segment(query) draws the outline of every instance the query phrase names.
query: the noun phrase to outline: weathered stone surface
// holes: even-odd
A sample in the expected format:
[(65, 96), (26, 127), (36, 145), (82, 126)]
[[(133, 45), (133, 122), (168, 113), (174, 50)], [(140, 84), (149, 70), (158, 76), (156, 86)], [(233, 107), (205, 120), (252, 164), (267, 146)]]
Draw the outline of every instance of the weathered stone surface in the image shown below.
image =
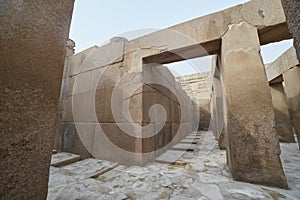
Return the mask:
[(286, 71), (295, 66), (299, 64), (299, 62), (297, 58), (296, 52), (294, 47), (291, 47), (279, 57), (274, 61), (265, 65), (267, 78), (268, 78), (268, 81), (272, 83), (277, 78), (280, 76)]
[(286, 188), (287, 184), (279, 156), (280, 152), (279, 145), (275, 130), (274, 115), (270, 92), (261, 57), (259, 52), (260, 46), (256, 28), (244, 22), (229, 26), (229, 31), (222, 37), (222, 67), (221, 72), (224, 78), (224, 85), (226, 97), (227, 119), (227, 125), (225, 126), (229, 144), (227, 147), (228, 161), (229, 166), (234, 179), (237, 180)]
[(274, 84), (270, 85), (273, 107), (274, 107), (275, 117), (276, 129), (278, 136), (279, 141), (286, 142), (295, 142), (295, 140), (292, 128), (292, 124), (289, 116), (287, 102), (282, 83), (276, 83), (278, 84)]
[[(271, 42), (275, 42), (290, 38), (292, 37), (288, 30), (285, 20), (285, 16), (281, 4), (280, 0), (253, 0), (243, 4), (215, 13), (194, 19), (168, 28), (168, 30), (161, 30), (136, 39), (129, 42), (128, 46), (128, 50), (135, 48), (139, 45), (143, 48), (147, 48), (158, 49), (164, 46), (164, 49), (159, 54), (152, 52), (143, 60), (147, 63), (155, 62), (163, 64), (183, 60), (183, 58), (175, 54), (177, 49), (181, 53), (186, 52), (184, 59), (194, 58), (201, 56), (212, 55), (218, 53), (221, 45), (220, 40), (223, 35), (227, 31), (228, 25), (245, 21), (254, 26), (259, 30), (260, 44), (267, 44)], [(191, 39), (202, 46), (204, 48), (200, 52), (197, 47), (193, 48), (194, 43), (192, 43), (181, 38), (168, 37), (170, 30), (178, 32)]]
[(47, 195), (47, 188), (49, 169), (55, 131), (55, 119), (58, 106), (59, 93), (66, 51), (66, 47), (74, 0), (63, 1), (55, 0), (52, 1), (1, 1), (0, 22), (1, 25), (0, 30), (1, 34), (0, 43), (0, 62), (1, 70), (0, 79), (1, 95), (0, 100), (1, 110), (0, 123), (1, 128), (0, 153), (1, 157), (0, 166), (1, 170), (0, 179), (0, 199), (45, 199)]
[(297, 137), (297, 138), (299, 145), (299, 150), (300, 148), (300, 102), (300, 69), (299, 67), (295, 67), (283, 73), (283, 77), (285, 85), (284, 86), (284, 90), (286, 95), (288, 106), (290, 117), (292, 120), (295, 130)]
[(221, 61), (220, 56), (217, 56), (213, 62), (213, 66), (212, 66), (214, 74), (212, 77), (212, 90), (211, 111), (213, 113), (211, 117), (211, 124), (210, 126), (218, 142), (220, 150), (221, 149), (225, 149), (226, 147), (226, 132), (225, 134), (226, 129), (224, 129), (225, 119), (225, 98), (223, 84), (223, 80), (222, 76), (220, 72), (221, 66)]
[(106, 161), (94, 159), (90, 158), (91, 159), (87, 159), (68, 165), (64, 166), (60, 168), (64, 173), (74, 177), (87, 178), (93, 178), (97, 177), (102, 174), (118, 166), (118, 165), (119, 164)]
[(300, 30), (300, 4), (299, 0), (281, 0), (284, 10), (286, 17), (287, 24), (290, 32), (293, 36), (294, 40), (294, 45), (296, 49), (298, 58), (299, 61), (300, 59), (300, 38), (299, 34)]
[(56, 167), (65, 165), (70, 164), (76, 162), (80, 160), (80, 155), (73, 154), (64, 152), (60, 152), (62, 153), (59, 153), (52, 155), (51, 162), (51, 166), (55, 166)]
[[(211, 149), (200, 157), (199, 155), (187, 157), (183, 154), (181, 158), (181, 163), (169, 164), (154, 163), (141, 167), (136, 166), (128, 167), (121, 165), (101, 175), (97, 179), (85, 178), (81, 178), (77, 175), (73, 176), (65, 174), (61, 169), (57, 168), (51, 167), (50, 174), (49, 191), (48, 200), (65, 199), (78, 199), (93, 200), (98, 198), (103, 199), (124, 199), (128, 198), (135, 199), (151, 200), (162, 199), (200, 199), (204, 200), (211, 199), (284, 199), (294, 200), (300, 198), (300, 174), (299, 170), (300, 159), (296, 144), (281, 143), (283, 165), (286, 172), (289, 183), (290, 189), (288, 190), (234, 181), (229, 172), (226, 161), (226, 152), (215, 148)], [(207, 135), (207, 143), (201, 144), (201, 148), (208, 150), (211, 142), (217, 144), (211, 132), (205, 132), (200, 135)]]

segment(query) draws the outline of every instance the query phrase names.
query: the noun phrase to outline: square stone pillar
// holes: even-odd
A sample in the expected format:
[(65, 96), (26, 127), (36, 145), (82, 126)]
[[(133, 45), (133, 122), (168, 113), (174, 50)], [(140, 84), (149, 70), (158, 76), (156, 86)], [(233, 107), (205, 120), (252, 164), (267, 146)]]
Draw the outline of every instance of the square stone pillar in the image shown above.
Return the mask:
[(280, 158), (280, 148), (275, 129), (274, 114), (269, 86), (265, 73), (264, 66), (260, 53), (260, 44), (256, 28), (244, 22), (243, 23), (230, 25), (228, 30), (222, 38), (221, 56), (222, 60), (222, 66), (221, 70), (225, 90), (226, 102), (227, 123), (225, 126), (228, 139), (227, 154), (228, 162), (230, 170), (235, 180), (285, 188), (287, 188), (287, 184)]
[(214, 87), (213, 94), (214, 92), (213, 99), (213, 110), (214, 114), (213, 121), (215, 129), (214, 128), (213, 132), (215, 136), (218, 141), (218, 145), (220, 149), (225, 149), (226, 147), (226, 143), (224, 127), (224, 108), (223, 101), (224, 95), (223, 97), (223, 92), (220, 74), (219, 69), (215, 69), (217, 70), (213, 78), (213, 89)]
[(1, 127), (0, 138), (0, 200), (22, 199), (39, 200), (46, 199), (48, 190), (48, 184), (49, 170), (55, 132), (55, 120), (58, 109), (59, 95), (69, 30), (73, 8), (74, 0), (28, 1), (12, 1), (6, 0), (0, 2), (0, 65), (1, 69), (0, 78), (0, 86), (1, 90), (0, 101), (1, 108), (0, 123)]
[(300, 67), (295, 67), (289, 70), (284, 73), (283, 74), (284, 84), (285, 82), (284, 88), (287, 99), (290, 117), (292, 120), (295, 130), (297, 137), (299, 148), (300, 150)]
[(282, 83), (281, 82), (279, 83), (275, 83), (270, 85), (270, 88), (272, 99), (275, 115), (276, 129), (279, 141), (286, 142), (295, 142), (294, 134), (293, 133), (291, 121), (289, 116), (287, 102)]

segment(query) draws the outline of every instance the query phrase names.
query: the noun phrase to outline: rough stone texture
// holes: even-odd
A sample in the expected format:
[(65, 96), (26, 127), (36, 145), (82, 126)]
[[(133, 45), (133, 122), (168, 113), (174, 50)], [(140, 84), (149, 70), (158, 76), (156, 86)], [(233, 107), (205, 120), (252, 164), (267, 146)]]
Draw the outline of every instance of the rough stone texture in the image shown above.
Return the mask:
[(278, 136), (279, 141), (284, 142), (295, 142), (295, 140), (292, 128), (292, 124), (289, 115), (287, 103), (282, 83), (275, 83), (277, 84), (272, 84), (271, 83), (270, 88), (275, 115), (276, 129)]
[(283, 77), (285, 85), (284, 84), (284, 89), (286, 96), (288, 104), (289, 113), (293, 123), (297, 137), (299, 145), (299, 150), (300, 148), (300, 102), (300, 69), (299, 67), (295, 67), (283, 73)]
[(226, 139), (226, 132), (225, 134), (226, 129), (224, 128), (225, 124), (226, 117), (226, 113), (225, 98), (222, 74), (220, 73), (221, 65), (221, 60), (219, 55), (213, 57), (212, 64), (212, 72), (213, 76), (211, 77), (212, 81), (212, 87), (211, 108), (211, 113), (213, 113), (211, 116), (211, 122), (210, 126), (213, 133), (218, 143), (220, 149), (225, 149), (227, 140)]
[(281, 0), (284, 10), (286, 17), (287, 24), (290, 32), (293, 36), (294, 40), (294, 45), (296, 49), (298, 58), (299, 61), (300, 59), (300, 34), (299, 36), (300, 28), (300, 1), (298, 0)]
[[(139, 46), (142, 48), (150, 48), (158, 50), (162, 53), (150, 52), (144, 60), (147, 63), (155, 62), (163, 64), (201, 56), (218, 54), (221, 45), (220, 41), (222, 36), (227, 32), (228, 25), (245, 21), (258, 28), (261, 45), (292, 38), (285, 22), (285, 17), (280, 0), (252, 0), (243, 4), (201, 17), (176, 25), (170, 27), (166, 30), (161, 30), (136, 39), (129, 42), (127, 49), (129, 51)], [(193, 48), (193, 44), (190, 40), (186, 41), (175, 38), (168, 35), (170, 31), (178, 32), (185, 36), (190, 38), (203, 46), (203, 50), (199, 52), (198, 48)], [(180, 52), (186, 52), (185, 57), (183, 58), (173, 53), (177, 50)]]
[(0, 101), (1, 109), (0, 122), (1, 126), (0, 145), (0, 153), (1, 157), (0, 166), (1, 171), (0, 176), (0, 198), (4, 200), (9, 199), (45, 199), (47, 195), (47, 188), (49, 169), (55, 131), (55, 119), (58, 106), (59, 92), (61, 81), (66, 50), (66, 44), (68, 36), (74, 1), (70, 0), (63, 1), (57, 0), (51, 1), (1, 1), (0, 6), (0, 63), (1, 69), (0, 82), (1, 92)]
[[(176, 83), (175, 78), (166, 67), (161, 65), (141, 67), (143, 54), (148, 53), (147, 49), (128, 52), (123, 51), (127, 45), (126, 39), (113, 38), (110, 43), (101, 47), (92, 47), (75, 55), (68, 57), (65, 68), (65, 76), (62, 84), (61, 103), (61, 121), (56, 144), (58, 150), (79, 154), (84, 158), (93, 156), (100, 159), (110, 160), (128, 165), (135, 164), (141, 165), (162, 153), (173, 143), (177, 142), (186, 135), (197, 129), (197, 124), (192, 122), (197, 119), (196, 103), (190, 99), (180, 85)], [(165, 109), (166, 119), (162, 118), (163, 114), (158, 107), (151, 107), (157, 103)], [(125, 114), (129, 114), (130, 119), (126, 118)], [(149, 82), (143, 86), (142, 81)], [(178, 97), (183, 101), (181, 106)], [(148, 126), (146, 130), (139, 128)], [(111, 100), (116, 98), (116, 103)], [(137, 71), (131, 72), (134, 68)], [(182, 120), (183, 125), (179, 126)], [(126, 132), (122, 127), (128, 130)]]
[(288, 190), (234, 181), (228, 169), (226, 161), (226, 152), (213, 147), (217, 145), (212, 132), (202, 132), (201, 135), (206, 141), (199, 144), (199, 149), (205, 149), (205, 154), (199, 155), (200, 153), (193, 156), (186, 157), (186, 153), (176, 151), (166, 152), (164, 158), (168, 161), (171, 155), (174, 159), (179, 159), (180, 163), (169, 164), (153, 163), (147, 165), (143, 167), (134, 166), (128, 167), (121, 165), (105, 173), (94, 179), (81, 177), (73, 173), (66, 173), (59, 168), (51, 167), (50, 173), (49, 190), (48, 200), (65, 199), (82, 199), (86, 200), (103, 199), (135, 199), (152, 200), (173, 199), (179, 200), (186, 199), (190, 200), (194, 199), (211, 200), (243, 199), (247, 200), (258, 199), (262, 200), (269, 199), (281, 199), (294, 200), (300, 198), (300, 173), (299, 169), (300, 161), (299, 153), (295, 144), (281, 143), (283, 165), (287, 176), (290, 190)]
[(244, 22), (229, 26), (228, 32), (222, 37), (222, 48), (221, 52), (222, 62), (222, 67), (221, 72), (224, 77), (224, 85), (226, 97), (227, 117), (227, 122), (226, 131), (228, 139), (227, 154), (229, 167), (234, 179), (236, 180), (285, 188), (287, 188), (287, 184), (280, 159), (280, 152), (279, 143), (276, 135), (273, 109), (270, 91), (265, 73), (264, 68), (260, 54), (260, 46), (256, 28)]
[(50, 165), (55, 167), (67, 165), (71, 163), (76, 162), (80, 160), (80, 155), (72, 154), (64, 152), (60, 153), (59, 153), (52, 155), (51, 163), (52, 164)]

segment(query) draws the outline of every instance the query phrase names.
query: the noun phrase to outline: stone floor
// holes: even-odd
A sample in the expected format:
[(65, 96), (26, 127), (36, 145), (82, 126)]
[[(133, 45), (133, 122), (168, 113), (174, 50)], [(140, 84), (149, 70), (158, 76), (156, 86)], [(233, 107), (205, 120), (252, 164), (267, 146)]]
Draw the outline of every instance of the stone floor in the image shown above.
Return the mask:
[[(118, 164), (94, 159), (87, 159), (70, 164), (64, 165), (68, 160), (78, 158), (71, 154), (62, 153), (53, 155), (55, 166), (51, 166), (50, 173), (48, 200), (56, 199), (65, 200), (105, 199), (109, 200), (114, 199), (120, 200), (125, 199), (139, 199), (143, 200), (166, 199), (178, 200), (193, 199), (211, 200), (228, 199), (275, 199), (292, 199), (290, 200), (300, 199), (300, 152), (297, 147), (296, 143), (292, 144), (282, 143), (281, 145), (282, 155), (281, 155), (290, 190), (286, 190), (233, 181), (226, 164), (226, 152), (216, 148), (216, 142), (211, 132), (203, 132), (200, 134), (192, 134), (185, 139), (181, 143), (158, 158), (157, 162), (149, 164), (144, 167), (126, 167)], [(186, 147), (187, 141), (194, 144)], [(188, 149), (187, 152), (182, 149), (184, 147)]]

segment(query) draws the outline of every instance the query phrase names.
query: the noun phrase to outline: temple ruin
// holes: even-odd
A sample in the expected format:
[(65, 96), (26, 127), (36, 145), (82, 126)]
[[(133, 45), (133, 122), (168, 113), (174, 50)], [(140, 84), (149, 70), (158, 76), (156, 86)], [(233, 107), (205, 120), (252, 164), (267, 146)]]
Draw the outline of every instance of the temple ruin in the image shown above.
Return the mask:
[[(157, 160), (181, 141), (204, 137), (208, 130), (212, 132), (219, 149), (226, 151), (226, 161), (233, 180), (273, 187), (289, 189), (289, 180), (286, 176), (281, 155), (280, 142), (288, 144), (297, 143), (300, 150), (300, 96), (299, 25), (294, 25), (288, 13), (289, 4), (276, 0), (252, 0), (247, 3), (201, 17), (130, 40), (120, 37), (115, 37), (102, 46), (94, 46), (75, 54), (73, 50), (75, 43), (67, 38), (73, 5), (73, 1), (54, 1), (43, 3), (25, 3), (21, 5), (10, 3), (3, 3), (3, 10), (0, 14), (0, 22), (5, 26), (0, 28), (1, 34), (0, 61), (5, 73), (1, 73), (3, 105), (6, 105), (1, 118), (2, 126), (0, 148), (1, 156), (0, 199), (45, 199), (47, 194), (47, 185), (52, 147), (59, 152), (66, 152), (79, 155), (71, 158), (73, 163), (86, 158), (81, 163), (93, 158), (101, 160), (111, 169), (120, 164), (127, 166), (144, 166)], [(213, 56), (211, 71), (198, 74), (175, 77), (166, 66), (166, 64), (206, 56)], [(260, 46), (293, 38), (296, 47), (292, 47), (271, 63), (263, 63), (260, 51)], [(56, 163), (52, 160), (50, 172), (59, 179), (61, 175), (57, 168), (61, 167), (68, 171), (67, 163)], [(22, 6), (29, 9), (37, 6), (42, 9), (31, 13), (18, 9)], [(88, 178), (97, 178), (101, 173), (89, 174)], [(22, 27), (14, 17), (26, 23)], [(45, 16), (44, 21), (38, 19), (39, 14)], [(25, 16), (20, 19), (18, 12)], [(181, 144), (188, 150), (189, 146)], [(299, 1), (295, 3), (299, 8)], [(10, 44), (13, 39), (15, 45)]]

